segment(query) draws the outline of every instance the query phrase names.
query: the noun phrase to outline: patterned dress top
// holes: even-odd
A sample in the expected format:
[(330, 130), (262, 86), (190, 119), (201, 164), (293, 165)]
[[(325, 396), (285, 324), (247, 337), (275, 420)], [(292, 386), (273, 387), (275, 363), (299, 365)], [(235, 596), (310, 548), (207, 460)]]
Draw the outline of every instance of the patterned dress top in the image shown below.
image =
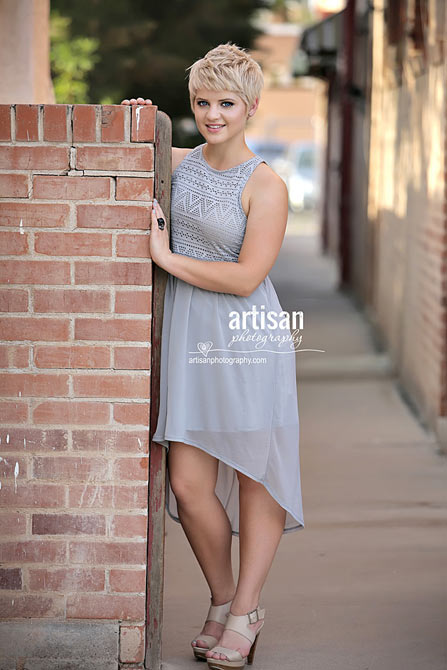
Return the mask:
[(171, 248), (173, 252), (205, 260), (237, 262), (240, 250), (245, 234), (246, 216), (241, 203), (242, 192), (250, 176), (259, 163), (266, 162), (257, 154), (241, 164), (226, 170), (217, 170), (211, 167), (203, 157), (203, 144), (198, 146), (189, 153), (174, 171), (172, 179), (171, 234)]

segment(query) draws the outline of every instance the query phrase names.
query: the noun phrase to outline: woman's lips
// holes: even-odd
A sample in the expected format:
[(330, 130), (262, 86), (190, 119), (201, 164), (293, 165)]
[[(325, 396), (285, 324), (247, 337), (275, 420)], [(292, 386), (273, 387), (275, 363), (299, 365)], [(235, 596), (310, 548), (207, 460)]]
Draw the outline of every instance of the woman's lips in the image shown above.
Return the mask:
[(211, 125), (206, 124), (207, 129), (211, 132), (213, 133), (217, 133), (218, 132), (224, 127), (226, 126), (222, 125), (218, 125), (210, 124)]

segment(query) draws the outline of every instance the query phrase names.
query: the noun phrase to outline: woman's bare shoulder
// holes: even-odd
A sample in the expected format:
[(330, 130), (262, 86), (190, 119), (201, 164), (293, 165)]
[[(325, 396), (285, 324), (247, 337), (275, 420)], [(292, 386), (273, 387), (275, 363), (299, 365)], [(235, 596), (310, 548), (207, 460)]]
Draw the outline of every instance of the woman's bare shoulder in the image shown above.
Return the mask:
[(172, 173), (176, 169), (181, 162), (193, 149), (191, 148), (184, 148), (172, 147)]
[(266, 163), (263, 162), (258, 164), (251, 174), (243, 191), (241, 201), (241, 203), (247, 217), (253, 205), (258, 205), (264, 207), (266, 197), (273, 202), (287, 201), (287, 188), (285, 183), (281, 177)]
[(266, 188), (268, 189), (282, 195), (287, 192), (287, 188), (283, 179), (266, 163), (262, 162), (255, 168), (247, 185), (251, 187), (249, 189), (250, 195), (255, 196), (264, 193)]

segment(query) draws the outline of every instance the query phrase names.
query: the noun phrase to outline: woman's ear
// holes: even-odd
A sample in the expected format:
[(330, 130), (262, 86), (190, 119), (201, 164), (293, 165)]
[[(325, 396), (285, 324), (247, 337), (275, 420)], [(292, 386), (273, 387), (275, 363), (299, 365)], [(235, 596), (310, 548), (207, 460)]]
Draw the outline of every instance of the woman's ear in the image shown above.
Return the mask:
[(248, 113), (248, 117), (252, 117), (256, 111), (258, 107), (259, 103), (259, 98), (256, 98), (254, 103), (251, 106)]

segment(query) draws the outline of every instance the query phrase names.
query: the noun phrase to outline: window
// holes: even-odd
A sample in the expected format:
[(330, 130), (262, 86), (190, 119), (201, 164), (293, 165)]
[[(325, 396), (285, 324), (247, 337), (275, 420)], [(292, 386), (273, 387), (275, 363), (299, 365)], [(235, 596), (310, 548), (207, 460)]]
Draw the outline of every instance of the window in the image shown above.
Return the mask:
[(385, 19), (387, 27), (388, 41), (389, 45), (397, 45), (403, 41), (406, 21), (406, 0), (388, 0), (385, 10)]
[(414, 48), (422, 51), (425, 57), (427, 53), (428, 35), (429, 22), (428, 21), (428, 0), (414, 0), (414, 8), (413, 27), (410, 32), (410, 36), (413, 40)]

